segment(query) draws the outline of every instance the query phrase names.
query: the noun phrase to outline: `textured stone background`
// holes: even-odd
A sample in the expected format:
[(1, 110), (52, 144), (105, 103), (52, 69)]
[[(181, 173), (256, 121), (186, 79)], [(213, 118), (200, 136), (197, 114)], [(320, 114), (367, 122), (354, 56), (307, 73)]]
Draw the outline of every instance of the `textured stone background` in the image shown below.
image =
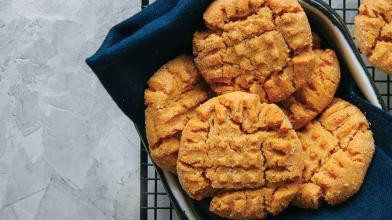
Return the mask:
[(83, 60), (96, 51), (110, 27), (140, 10), (140, 0), (0, 0), (0, 208), (0, 220), (18, 220), (105, 219), (139, 219), (139, 141), (131, 122), (118, 109)]

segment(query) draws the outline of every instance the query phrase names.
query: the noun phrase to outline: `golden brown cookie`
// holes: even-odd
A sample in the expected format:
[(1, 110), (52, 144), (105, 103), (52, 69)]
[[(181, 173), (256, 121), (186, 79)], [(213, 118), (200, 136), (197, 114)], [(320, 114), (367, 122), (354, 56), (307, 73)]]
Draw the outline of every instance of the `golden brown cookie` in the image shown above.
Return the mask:
[(306, 85), (297, 91), (288, 99), (282, 102), (281, 106), (289, 117), (294, 129), (300, 129), (312, 120), (328, 106), (332, 101), (338, 87), (340, 80), (340, 69), (338, 60), (334, 51), (328, 49), (326, 50), (315, 50), (316, 62), (315, 68), (310, 80)]
[(145, 111), (146, 133), (150, 152), (153, 159), (156, 164), (163, 169), (175, 173), (181, 133), (186, 123), (192, 115), (195, 108), (209, 98), (209, 91), (206, 86), (201, 82), (201, 78), (194, 64), (193, 60), (190, 56), (182, 55), (172, 60), (160, 68), (148, 81), (148, 87), (145, 92), (145, 103), (148, 107)]
[[(257, 216), (262, 216), (266, 213), (276, 214), (284, 208), (295, 195), (294, 187), (298, 187), (298, 182), (302, 172), (302, 150), (300, 142), (286, 115), (275, 104), (261, 104), (258, 95), (242, 92), (233, 92), (213, 98), (197, 108), (195, 117), (189, 120), (184, 129), (182, 134), (177, 165), (178, 177), (183, 188), (191, 198), (198, 200), (213, 196), (219, 192), (225, 192), (216, 196), (211, 203), (210, 210), (219, 215), (232, 218), (239, 216), (246, 218)], [(260, 204), (259, 200), (266, 200), (268, 195), (268, 202), (263, 202), (264, 206), (252, 207), (254, 211), (244, 212), (234, 206), (232, 210), (226, 208), (233, 205), (228, 198), (237, 196), (244, 197), (246, 202)], [(277, 202), (280, 198), (284, 193), (287, 203)], [(264, 191), (260, 194), (254, 193), (251, 189)], [(254, 200), (250, 197), (244, 196), (249, 193), (255, 196)]]
[(286, 99), (299, 88), (307, 82), (314, 66), (314, 56), (312, 50), (312, 33), (306, 15), (297, 0), (216, 0), (209, 6), (204, 14), (204, 21), (209, 30), (202, 32), (195, 32), (193, 40), (193, 50), (197, 67), (203, 76), (217, 94), (223, 94), (235, 91), (243, 91), (258, 94), (263, 102), (275, 103)]
[(355, 31), (356, 39), (361, 50), (369, 59), (369, 60), (373, 65), (389, 74), (392, 74), (392, 0), (364, 0), (359, 9), (359, 14), (355, 18)]
[(264, 219), (270, 214), (277, 215), (287, 207), (295, 196), (299, 188), (298, 183), (293, 183), (277, 187), (264, 187), (260, 189), (253, 189), (230, 192), (220, 193), (212, 198), (210, 205), (210, 211), (220, 216), (231, 219)]
[(305, 130), (298, 133), (303, 147), (305, 165), (302, 178), (303, 183), (297, 195), (292, 203), (298, 207), (315, 209), (319, 207), (322, 199), (332, 206), (343, 202), (352, 196), (359, 190), (361, 186), (374, 153), (375, 147), (372, 133), (369, 129), (369, 125), (364, 115), (358, 108), (351, 104), (340, 99), (334, 99), (331, 105), (318, 119), (307, 125)]

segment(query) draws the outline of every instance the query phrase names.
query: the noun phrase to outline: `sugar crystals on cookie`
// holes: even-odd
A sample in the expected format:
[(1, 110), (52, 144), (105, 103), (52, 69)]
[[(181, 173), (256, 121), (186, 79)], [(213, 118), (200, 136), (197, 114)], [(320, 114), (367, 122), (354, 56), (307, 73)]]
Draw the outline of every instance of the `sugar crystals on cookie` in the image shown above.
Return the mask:
[(189, 119), (193, 114), (193, 110), (210, 97), (210, 92), (208, 86), (203, 83), (199, 74), (194, 64), (192, 57), (184, 55), (181, 55), (161, 67), (148, 81), (148, 87), (145, 92), (145, 103), (147, 106), (145, 113), (146, 132), (150, 153), (155, 163), (161, 168), (175, 173), (176, 169), (178, 149), (182, 130)]
[(203, 76), (217, 94), (223, 94), (235, 91), (243, 91), (258, 94), (263, 102), (274, 103), (287, 99), (293, 93), (307, 82), (314, 67), (314, 56), (312, 50), (312, 36), (310, 26), (305, 13), (297, 0), (217, 0), (212, 2), (204, 14), (204, 18), (208, 31), (196, 32), (193, 39), (193, 52), (195, 56), (195, 63)]

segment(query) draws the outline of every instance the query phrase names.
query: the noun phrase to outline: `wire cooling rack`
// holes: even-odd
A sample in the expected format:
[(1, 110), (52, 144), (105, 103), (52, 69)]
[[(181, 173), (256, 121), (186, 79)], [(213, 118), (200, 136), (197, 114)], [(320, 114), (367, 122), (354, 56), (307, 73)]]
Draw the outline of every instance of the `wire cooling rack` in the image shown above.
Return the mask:
[[(152, 163), (146, 151), (142, 145), (141, 147), (141, 160), (140, 171), (141, 176), (140, 183), (140, 219), (146, 220), (147, 219), (162, 220), (171, 219), (179, 219), (164, 189)], [(354, 35), (354, 18), (357, 14), (357, 10), (362, 1), (363, 0), (322, 0), (331, 6), (342, 17), (349, 29), (353, 37)], [(389, 75), (382, 73), (374, 68), (370, 63), (366, 63), (368, 69), (372, 76), (372, 78), (379, 90), (390, 112), (392, 112), (392, 103), (391, 84), (392, 82)], [(150, 1), (148, 0), (141, 0), (142, 5), (142, 9), (148, 5)], [(367, 62), (365, 58), (365, 62)]]

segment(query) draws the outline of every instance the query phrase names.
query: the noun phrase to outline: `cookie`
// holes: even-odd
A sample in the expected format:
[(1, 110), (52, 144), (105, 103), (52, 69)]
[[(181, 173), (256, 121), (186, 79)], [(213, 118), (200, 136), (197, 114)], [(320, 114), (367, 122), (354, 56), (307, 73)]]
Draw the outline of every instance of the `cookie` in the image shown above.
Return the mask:
[(148, 81), (148, 87), (145, 92), (145, 103), (147, 106), (145, 113), (146, 133), (151, 157), (157, 165), (163, 169), (175, 173), (181, 133), (186, 123), (192, 115), (195, 108), (208, 99), (210, 95), (208, 87), (201, 81), (201, 77), (196, 68), (192, 58), (190, 56), (182, 55), (172, 60), (163, 66), (155, 73), (151, 77)]
[(343, 202), (350, 198), (359, 190), (361, 186), (374, 153), (375, 147), (372, 133), (369, 129), (369, 125), (364, 115), (358, 108), (351, 104), (340, 99), (334, 99), (333, 103), (327, 109), (319, 118), (307, 126), (305, 130), (298, 133), (300, 139), (302, 143), (305, 163), (302, 179), (303, 183), (293, 202), (298, 207), (315, 209), (319, 207), (322, 200), (326, 201), (329, 205), (335, 205)]
[[(213, 98), (209, 100), (196, 109), (196, 115), (187, 122), (182, 134), (177, 165), (177, 169), (179, 180), (183, 188), (191, 198), (198, 200), (216, 195), (211, 202), (210, 210), (219, 215), (231, 218), (238, 216), (249, 218), (255, 216), (262, 216), (266, 213), (278, 214), (295, 195), (296, 190), (292, 190), (297, 186), (303, 168), (301, 144), (286, 115), (274, 104), (261, 104), (258, 95), (242, 92), (233, 92)], [(262, 206), (252, 207), (254, 211), (248, 211), (241, 209), (229, 209), (233, 205), (228, 198), (239, 196), (245, 197), (245, 202), (252, 203), (251, 198), (246, 196), (249, 193), (256, 196), (255, 204), (260, 204), (259, 200), (266, 200), (268, 195), (268, 202), (264, 202)], [(275, 193), (280, 190), (286, 195), (287, 203), (278, 202), (280, 195)], [(261, 195), (251, 190), (262, 190)]]
[(246, 190), (231, 192), (221, 193), (213, 197), (210, 204), (210, 211), (223, 217), (231, 219), (264, 219), (270, 214), (275, 215), (279, 214), (282, 210), (288, 206), (298, 190), (298, 183), (293, 183), (278, 187), (265, 187), (260, 189)]
[(370, 62), (377, 68), (389, 74), (392, 74), (392, 0), (364, 0), (359, 9), (359, 13), (355, 18), (355, 34), (358, 45), (362, 52), (368, 57)]
[(281, 103), (282, 108), (289, 117), (294, 129), (300, 129), (312, 120), (320, 113), (332, 102), (340, 81), (340, 69), (338, 60), (334, 51), (329, 49), (325, 50), (315, 50), (316, 62), (315, 68), (310, 80), (306, 85), (297, 91), (289, 98)]
[(312, 34), (306, 15), (297, 0), (215, 0), (207, 9), (204, 14), (204, 20), (208, 30), (203, 32), (195, 32), (193, 40), (193, 50), (196, 64), (200, 72), (211, 87), (218, 94), (223, 94), (235, 91), (243, 91), (258, 94), (263, 102), (274, 103), (287, 99), (293, 93), (307, 82), (314, 66), (314, 56), (312, 50)]

